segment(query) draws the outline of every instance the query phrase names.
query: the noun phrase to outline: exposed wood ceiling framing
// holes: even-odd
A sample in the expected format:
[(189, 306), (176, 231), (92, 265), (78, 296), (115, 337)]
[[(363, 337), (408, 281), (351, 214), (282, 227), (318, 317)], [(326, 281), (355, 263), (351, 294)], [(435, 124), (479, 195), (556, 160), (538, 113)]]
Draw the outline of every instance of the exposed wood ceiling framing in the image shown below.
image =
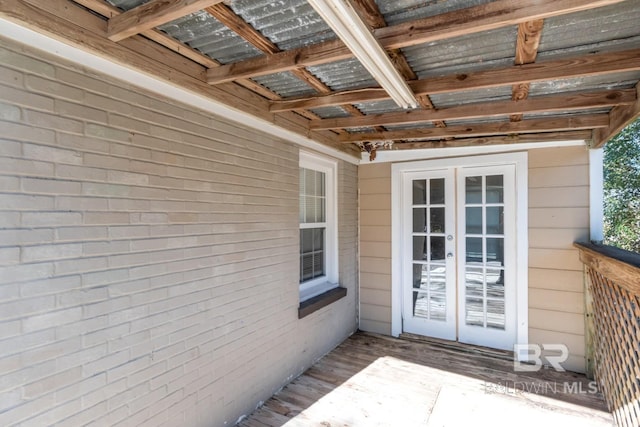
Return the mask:
[[(354, 155), (364, 148), (370, 151), (381, 147), (399, 149), (435, 148), (545, 141), (577, 138), (589, 140), (593, 147), (602, 145), (640, 112), (637, 78), (632, 76), (635, 87), (613, 85), (602, 77), (640, 75), (640, 27), (636, 34), (615, 37), (593, 49), (578, 49), (579, 45), (557, 47), (555, 51), (568, 53), (539, 55), (545, 37), (555, 37), (546, 27), (560, 16), (573, 16), (597, 8), (625, 7), (640, 11), (640, 0), (497, 0), (465, 8), (388, 21), (389, 0), (350, 0), (420, 102), (419, 109), (408, 111), (379, 107), (390, 97), (379, 87), (342, 86), (337, 92), (331, 73), (317, 74), (313, 69), (352, 58), (352, 54), (340, 40), (327, 37), (318, 42), (285, 49), (258, 25), (248, 21), (231, 0), (154, 0), (123, 10), (104, 0), (0, 0), (0, 16), (191, 90), (218, 100), (295, 132)], [(453, 72), (420, 74), (415, 67), (422, 59), (415, 56), (415, 48), (428, 50), (433, 43), (450, 42), (453, 46), (465, 37), (482, 35), (513, 28), (515, 51), (510, 65), (504, 61), (479, 67), (474, 62), (468, 71), (459, 65)], [(220, 59), (169, 35), (161, 26), (182, 20), (197, 12), (208, 14), (254, 48), (261, 55), (222, 64)], [(288, 72), (309, 88), (304, 95), (287, 96), (260, 83), (261, 77)], [(594, 79), (582, 90), (563, 90), (564, 84), (572, 79)], [(510, 88), (510, 99), (495, 95), (476, 100), (476, 95), (502, 88)], [(536, 93), (536, 85), (553, 85), (558, 90)], [(326, 108), (344, 112), (328, 114)]]

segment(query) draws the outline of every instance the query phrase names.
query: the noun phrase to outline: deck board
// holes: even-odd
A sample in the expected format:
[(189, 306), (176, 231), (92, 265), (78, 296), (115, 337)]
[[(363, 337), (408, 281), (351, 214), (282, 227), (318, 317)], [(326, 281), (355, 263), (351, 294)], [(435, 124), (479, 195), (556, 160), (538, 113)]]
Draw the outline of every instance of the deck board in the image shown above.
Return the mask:
[(239, 423), (239, 427), (295, 427), (320, 426), (324, 427), (373, 426), (413, 426), (436, 427), (467, 425), (471, 419), (475, 426), (492, 426), (512, 425), (514, 418), (507, 419), (505, 414), (521, 415), (517, 425), (551, 425), (612, 426), (613, 422), (600, 393), (588, 393), (590, 380), (579, 374), (544, 369), (538, 372), (514, 372), (510, 353), (410, 336), (399, 339), (373, 334), (357, 332), (274, 396), (247, 418)]

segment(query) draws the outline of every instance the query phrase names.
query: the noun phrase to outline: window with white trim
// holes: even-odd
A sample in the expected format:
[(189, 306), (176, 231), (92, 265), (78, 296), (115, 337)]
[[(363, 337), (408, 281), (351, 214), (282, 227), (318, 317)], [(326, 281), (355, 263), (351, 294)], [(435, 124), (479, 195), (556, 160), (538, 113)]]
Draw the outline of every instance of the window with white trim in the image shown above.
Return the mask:
[(300, 246), (299, 250), (300, 290), (300, 300), (303, 301), (328, 291), (338, 286), (337, 214), (336, 187), (337, 163), (332, 160), (306, 152), (300, 152), (299, 187), (299, 232)]

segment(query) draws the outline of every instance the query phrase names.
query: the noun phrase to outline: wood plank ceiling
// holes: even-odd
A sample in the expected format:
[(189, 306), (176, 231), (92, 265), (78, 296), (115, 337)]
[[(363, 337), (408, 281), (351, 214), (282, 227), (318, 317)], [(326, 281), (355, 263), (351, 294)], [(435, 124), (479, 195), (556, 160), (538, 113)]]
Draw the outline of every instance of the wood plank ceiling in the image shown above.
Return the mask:
[[(348, 48), (332, 35), (316, 42), (285, 49), (241, 15), (242, 6), (232, 0), (172, 0), (130, 1), (135, 6), (119, 8), (127, 1), (85, 0), (0, 0), (0, 16), (80, 47), (226, 103), (335, 148), (357, 155), (363, 149), (375, 156), (376, 149), (411, 149), (581, 139), (598, 148), (640, 113), (638, 78), (640, 74), (640, 25), (628, 32), (616, 31), (616, 11), (631, 11), (640, 17), (640, 0), (589, 0), (454, 1), (456, 8), (436, 14), (424, 13), (436, 1), (412, 2), (418, 16), (413, 18), (409, 9), (403, 19), (397, 19), (389, 26), (383, 10), (389, 10), (390, 0), (350, 0), (418, 99), (418, 109), (399, 112), (383, 89), (374, 86), (360, 87), (357, 83), (335, 91), (331, 73), (315, 74), (313, 69), (353, 58)], [(260, 55), (225, 63), (162, 30), (163, 24), (189, 25), (180, 19), (195, 13), (206, 13), (257, 51)], [(417, 52), (428, 52), (435, 44), (450, 43), (450, 49), (463, 49), (470, 37), (484, 38), (498, 49), (502, 39), (489, 37), (494, 32), (514, 28), (512, 64), (482, 59), (455, 67), (443, 61), (445, 73), (434, 69), (417, 71), (414, 66), (422, 60)], [(547, 35), (550, 48), (539, 58), (546, 27), (559, 28), (558, 18), (571, 17), (578, 28), (595, 8), (604, 12), (601, 21), (592, 21), (590, 31), (611, 34), (606, 38), (576, 34), (574, 45), (553, 45), (557, 31)], [(304, 95), (286, 96), (258, 81), (261, 77), (289, 73), (309, 88)], [(481, 93), (510, 88), (510, 99), (494, 95), (483, 97)], [(339, 115), (323, 113), (327, 108), (338, 109)], [(210, 43), (222, 43), (212, 33)], [(377, 110), (366, 107), (376, 104)]]

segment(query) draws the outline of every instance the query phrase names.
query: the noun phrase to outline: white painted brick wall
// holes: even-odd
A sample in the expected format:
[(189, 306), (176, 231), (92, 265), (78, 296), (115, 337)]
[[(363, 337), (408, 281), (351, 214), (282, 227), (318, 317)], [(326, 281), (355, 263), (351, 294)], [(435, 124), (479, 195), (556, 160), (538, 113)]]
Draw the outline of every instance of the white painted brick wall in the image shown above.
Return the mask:
[(339, 169), (339, 222), (340, 278), (349, 296), (299, 321), (298, 317), (298, 149), (293, 145), (140, 90), (8, 42), (0, 41), (0, 425), (149, 425), (214, 426), (231, 425), (356, 329), (357, 303), (357, 167), (341, 162)]

